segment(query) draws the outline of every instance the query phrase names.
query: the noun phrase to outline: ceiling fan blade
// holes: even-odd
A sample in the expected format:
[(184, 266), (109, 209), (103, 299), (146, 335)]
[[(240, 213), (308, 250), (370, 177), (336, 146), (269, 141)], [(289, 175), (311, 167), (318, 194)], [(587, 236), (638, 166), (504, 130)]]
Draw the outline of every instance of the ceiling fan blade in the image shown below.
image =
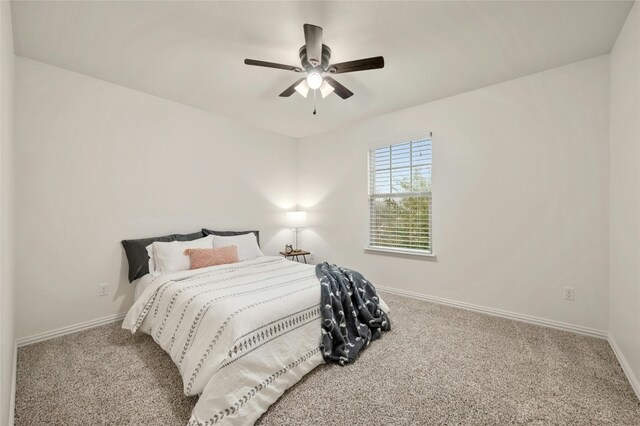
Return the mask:
[(310, 24), (304, 24), (303, 26), (305, 39), (307, 59), (310, 64), (315, 67), (321, 63), (322, 55), (323, 31), (321, 27)]
[(337, 74), (344, 73), (361, 71), (375, 69), (379, 69), (384, 67), (384, 59), (382, 56), (374, 57), (335, 64), (329, 65), (328, 72)]
[(278, 96), (283, 97), (288, 97), (292, 95), (296, 90), (295, 91), (296, 86), (300, 84), (301, 82), (305, 80), (305, 78), (302, 78), (298, 80), (286, 89)]
[(294, 66), (286, 65), (282, 64), (263, 61), (250, 59), (245, 59), (244, 62), (247, 65), (257, 66), (264, 67), (280, 69), (296, 72), (303, 72), (302, 68)]
[(333, 87), (335, 93), (343, 99), (347, 99), (353, 95), (353, 92), (352, 92), (344, 86), (335, 80), (331, 77), (325, 75), (324, 80), (332, 87)]

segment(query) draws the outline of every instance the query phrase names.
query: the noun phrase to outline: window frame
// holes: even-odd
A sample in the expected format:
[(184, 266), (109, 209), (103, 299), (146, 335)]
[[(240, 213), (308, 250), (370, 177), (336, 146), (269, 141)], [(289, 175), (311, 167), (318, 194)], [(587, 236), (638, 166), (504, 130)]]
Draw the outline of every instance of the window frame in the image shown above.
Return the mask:
[(364, 249), (365, 253), (390, 255), (435, 260), (433, 237), (434, 236), (433, 229), (433, 160), (430, 164), (431, 170), (431, 189), (428, 193), (429, 203), (429, 210), (428, 214), (429, 226), (429, 246), (430, 250), (419, 249), (377, 246), (371, 244), (371, 201), (373, 197), (371, 186), (375, 181), (372, 177), (371, 160), (371, 155), (376, 149), (395, 146), (417, 141), (428, 139), (431, 145), (431, 151), (433, 154), (433, 136), (432, 132), (427, 131), (408, 137), (400, 137), (369, 144), (367, 151), (367, 229), (367, 243)]

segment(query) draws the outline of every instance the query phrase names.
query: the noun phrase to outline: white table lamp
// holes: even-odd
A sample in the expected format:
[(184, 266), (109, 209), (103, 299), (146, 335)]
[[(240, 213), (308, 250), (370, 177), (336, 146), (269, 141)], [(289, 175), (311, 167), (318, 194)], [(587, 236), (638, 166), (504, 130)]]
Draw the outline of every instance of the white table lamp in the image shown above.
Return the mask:
[(295, 250), (298, 250), (298, 231), (306, 225), (307, 221), (307, 211), (291, 211), (287, 213), (287, 221), (294, 230), (295, 238)]

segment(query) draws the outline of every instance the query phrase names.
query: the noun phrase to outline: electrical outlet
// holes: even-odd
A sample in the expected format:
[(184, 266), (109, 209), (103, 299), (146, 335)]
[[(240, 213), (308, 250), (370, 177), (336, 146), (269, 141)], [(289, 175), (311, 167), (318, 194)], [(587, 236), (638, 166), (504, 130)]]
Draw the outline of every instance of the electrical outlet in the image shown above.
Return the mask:
[(564, 299), (570, 301), (575, 301), (575, 289), (572, 287), (564, 287)]
[(108, 283), (100, 283), (99, 286), (99, 296), (105, 296), (109, 294), (109, 292)]

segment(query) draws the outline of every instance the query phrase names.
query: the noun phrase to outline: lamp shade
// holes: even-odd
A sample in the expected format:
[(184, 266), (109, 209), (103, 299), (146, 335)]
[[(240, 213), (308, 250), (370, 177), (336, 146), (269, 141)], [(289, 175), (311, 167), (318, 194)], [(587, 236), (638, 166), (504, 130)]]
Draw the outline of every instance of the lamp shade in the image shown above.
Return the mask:
[(309, 87), (305, 79), (302, 82), (295, 87), (295, 90), (299, 93), (304, 97), (306, 98), (309, 91)]
[(289, 225), (293, 228), (300, 228), (305, 226), (307, 222), (307, 211), (291, 211), (287, 213), (287, 221)]
[(324, 98), (334, 91), (334, 88), (326, 82), (326, 80), (325, 79), (322, 83), (322, 84), (320, 87), (322, 98)]

